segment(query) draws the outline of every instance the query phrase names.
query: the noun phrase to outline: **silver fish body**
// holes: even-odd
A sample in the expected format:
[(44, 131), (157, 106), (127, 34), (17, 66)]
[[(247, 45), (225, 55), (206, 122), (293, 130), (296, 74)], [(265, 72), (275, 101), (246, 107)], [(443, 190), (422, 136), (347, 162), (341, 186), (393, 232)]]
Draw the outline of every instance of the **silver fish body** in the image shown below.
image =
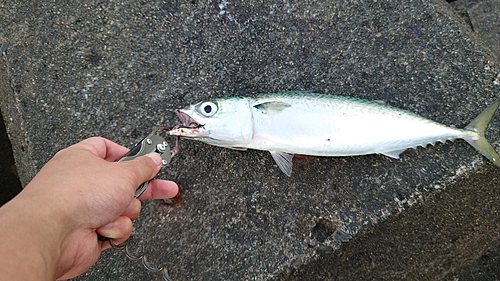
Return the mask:
[(169, 134), (198, 140), (213, 145), (237, 149), (251, 149), (268, 150), (282, 171), (290, 177), (293, 154), (299, 154), (319, 156), (350, 156), (379, 153), (398, 159), (400, 153), (409, 148), (457, 139), (464, 139), (496, 164), (500, 165), (500, 158), (484, 137), (484, 131), (498, 105), (498, 101), (489, 107), (464, 129), (449, 127), (404, 110), (388, 106), (381, 103), (342, 96), (302, 93), (279, 93), (275, 94), (262, 94), (251, 97), (236, 97), (215, 99), (211, 101), (204, 101), (176, 111), (183, 124), (172, 130)]

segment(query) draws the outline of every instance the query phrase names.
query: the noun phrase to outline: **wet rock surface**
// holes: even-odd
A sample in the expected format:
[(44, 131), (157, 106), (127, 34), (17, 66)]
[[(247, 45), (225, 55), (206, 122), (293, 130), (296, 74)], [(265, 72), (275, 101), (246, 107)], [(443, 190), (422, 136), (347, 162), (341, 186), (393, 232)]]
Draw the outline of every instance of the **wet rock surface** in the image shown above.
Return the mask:
[[(98, 2), (64, 3), (27, 1), (23, 3), (0, 2), (0, 40), (9, 44), (4, 57), (10, 89), (2, 91), (2, 110), (10, 136), (21, 181), (25, 184), (57, 150), (90, 136), (99, 135), (130, 147), (157, 126), (177, 124), (177, 119), (171, 110), (202, 100), (216, 97), (296, 90), (308, 90), (384, 101), (448, 125), (463, 126), (499, 97), (499, 69), (493, 41), (485, 40), (478, 26), (484, 21), (474, 18), (480, 3), (415, 0), (411, 2), (353, 1), (339, 3), (327, 1), (275, 2), (264, 3), (221, 1)], [(260, 151), (235, 151), (184, 141), (180, 155), (158, 177), (176, 180), (182, 187), (182, 194), (172, 206), (159, 202), (147, 202), (134, 226), (132, 250), (146, 252), (152, 265), (165, 264), (173, 280), (315, 280), (418, 279), (423, 280), (497, 278), (498, 242), (498, 181), (500, 171), (462, 141), (409, 150), (398, 160), (376, 155), (335, 158), (305, 157), (295, 159), (293, 175), (289, 178), (281, 174), (268, 153)], [(160, 280), (160, 275), (146, 272), (139, 263), (126, 260), (122, 252), (107, 251), (89, 272), (74, 280)], [(500, 119), (495, 117), (486, 135), (498, 150)], [(495, 18), (482, 8), (483, 17)]]

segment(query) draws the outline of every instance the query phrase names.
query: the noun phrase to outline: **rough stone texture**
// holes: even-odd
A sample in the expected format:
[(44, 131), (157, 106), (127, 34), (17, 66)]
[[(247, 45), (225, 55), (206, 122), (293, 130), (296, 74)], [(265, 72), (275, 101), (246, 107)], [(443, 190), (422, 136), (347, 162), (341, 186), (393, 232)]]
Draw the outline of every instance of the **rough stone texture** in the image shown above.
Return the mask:
[(428, 197), (421, 203), (365, 231), (349, 242), (342, 245), (340, 250), (334, 254), (328, 255), (323, 254), (317, 260), (287, 276), (286, 272), (274, 280), (500, 280), (499, 245), (498, 233), (500, 209), (500, 191), (497, 186), (500, 176), (496, 167), (491, 166), (486, 169), (482, 169), (472, 176), (449, 185), (446, 190), (434, 194)]
[(492, 0), (488, 1), (484, 1), (479, 3), (469, 10), (470, 19), (475, 32), (476, 32), (483, 38), (485, 42), (491, 49), (496, 56), (500, 57), (500, 12), (500, 0)]
[[(19, 4), (0, 0), (0, 40), (10, 43), (5, 58), (11, 90), (2, 94), (2, 106), (22, 182), (26, 183), (56, 151), (83, 138), (99, 135), (130, 146), (157, 125), (178, 123), (171, 109), (213, 97), (293, 90), (307, 90), (381, 100), (448, 125), (464, 126), (500, 95), (498, 61), (492, 50), (446, 2), (437, 0), (395, 1), (250, 1), (86, 1), (82, 2), (28, 1)], [(255, 151), (240, 152), (184, 141), (182, 152), (160, 176), (180, 182), (183, 194), (172, 206), (157, 202), (147, 202), (135, 225), (132, 249), (146, 252), (152, 264), (165, 264), (174, 280), (287, 280), (416, 278), (423, 280), (475, 276), (483, 258), (491, 253), (498, 256), (494, 246), (498, 244), (498, 193), (495, 188), (500, 172), (463, 141), (406, 151), (399, 161), (376, 155), (338, 158), (303, 157), (295, 160), (293, 177), (288, 178), (280, 172), (267, 152)], [(75, 280), (160, 280), (159, 275), (146, 272), (139, 263), (127, 261), (121, 252), (107, 251), (90, 271)], [(495, 117), (487, 135), (497, 149), (500, 119)]]

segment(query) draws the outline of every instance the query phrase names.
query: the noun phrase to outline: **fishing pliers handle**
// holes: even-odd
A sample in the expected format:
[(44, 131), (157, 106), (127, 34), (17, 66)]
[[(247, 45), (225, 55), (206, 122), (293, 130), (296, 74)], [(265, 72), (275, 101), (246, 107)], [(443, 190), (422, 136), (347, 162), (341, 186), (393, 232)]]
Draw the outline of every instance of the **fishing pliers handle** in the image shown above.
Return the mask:
[[(161, 155), (162, 159), (162, 166), (168, 165), (171, 161), (172, 156), (169, 144), (160, 136), (156, 133), (152, 133), (140, 141), (124, 156), (116, 161), (119, 162), (131, 160), (141, 156), (146, 155), (152, 152), (155, 152)], [(137, 198), (145, 191), (150, 181), (150, 179), (140, 185), (136, 190), (134, 197)]]
[[(163, 167), (169, 164), (171, 161), (172, 156), (175, 152), (175, 150), (171, 152), (169, 144), (160, 136), (154, 132), (144, 138), (140, 141), (125, 155), (116, 161), (117, 162), (128, 161), (147, 154), (154, 152), (160, 154), (162, 158), (162, 165)], [(139, 185), (135, 192), (134, 197), (136, 198), (140, 197), (147, 187), (150, 181), (149, 180)], [(108, 241), (111, 239), (98, 234), (98, 240), (103, 241)], [(176, 149), (178, 146), (176, 143)]]

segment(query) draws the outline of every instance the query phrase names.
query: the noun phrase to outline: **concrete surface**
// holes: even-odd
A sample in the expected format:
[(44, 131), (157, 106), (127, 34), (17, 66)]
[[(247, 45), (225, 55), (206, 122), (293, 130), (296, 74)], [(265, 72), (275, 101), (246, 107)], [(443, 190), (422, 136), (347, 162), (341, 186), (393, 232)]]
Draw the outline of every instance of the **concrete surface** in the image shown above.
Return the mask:
[[(10, 43), (4, 58), (11, 90), (1, 93), (2, 107), (21, 181), (25, 184), (57, 150), (90, 136), (100, 135), (125, 145), (132, 145), (157, 125), (172, 125), (178, 122), (171, 109), (213, 97), (293, 90), (307, 90), (381, 100), (448, 125), (464, 126), (499, 96), (499, 60), (493, 46), (470, 26), (483, 22), (469, 19), (475, 5), (435, 0), (399, 1), (306, 1), (294, 3), (283, 1), (262, 2), (232, 1), (91, 1), (63, 3), (52, 1), (0, 2), (0, 40)], [(165, 263), (173, 280), (317, 280), (418, 279), (422, 280), (498, 278), (498, 240), (499, 235), (497, 186), (500, 170), (489, 163), (463, 141), (406, 151), (399, 161), (376, 155), (336, 158), (303, 157), (296, 159), (293, 176), (289, 178), (281, 174), (268, 153), (257, 151), (240, 152), (184, 141), (180, 155), (159, 177), (173, 179), (182, 185), (182, 195), (170, 206), (157, 201), (146, 203), (134, 229), (133, 249), (146, 252), (152, 264)], [(122, 252), (107, 251), (89, 272), (74, 280), (160, 280), (159, 275), (146, 272), (139, 263), (126, 260)], [(500, 118), (495, 117), (486, 135), (499, 150)], [(480, 15), (493, 17), (484, 8)]]

